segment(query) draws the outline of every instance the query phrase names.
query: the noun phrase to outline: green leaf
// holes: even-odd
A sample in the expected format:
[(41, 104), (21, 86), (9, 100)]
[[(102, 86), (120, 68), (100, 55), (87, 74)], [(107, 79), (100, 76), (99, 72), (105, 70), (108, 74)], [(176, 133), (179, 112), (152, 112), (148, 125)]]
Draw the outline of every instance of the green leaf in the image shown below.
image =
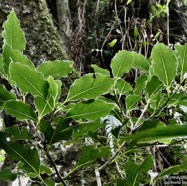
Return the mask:
[(53, 111), (54, 107), (55, 107), (55, 103), (54, 98), (50, 95), (49, 94), (48, 98), (44, 98), (42, 97), (36, 96), (34, 100), (34, 103), (39, 114), (39, 117), (40, 119), (47, 114)]
[(154, 165), (153, 160), (151, 155), (149, 155), (143, 162), (143, 163), (139, 165), (134, 163), (131, 158), (126, 162), (125, 167), (126, 174), (126, 178), (125, 180), (127, 185), (138, 186), (140, 185), (141, 181), (142, 173), (147, 173), (153, 166)]
[(48, 80), (49, 85), (49, 89), (48, 92), (54, 99), (55, 101), (59, 96), (59, 86), (57, 82), (56, 82), (52, 76), (49, 76), (47, 80)]
[(5, 129), (5, 132), (9, 134), (15, 138), (17, 140), (31, 140), (32, 138), (32, 136), (30, 132), (26, 127), (20, 126), (14, 126), (16, 125), (9, 127)]
[(17, 142), (8, 141), (7, 138), (7, 134), (2, 132), (0, 132), (0, 148), (6, 151), (6, 152), (10, 157), (10, 158), (14, 160), (21, 161), (23, 164), (21, 168), (23, 170), (27, 172), (28, 173), (33, 173), (37, 175), (41, 174), (40, 173), (40, 160), (38, 152), (35, 147), (31, 149), (29, 145), (25, 145)]
[(89, 146), (83, 146), (82, 148), (82, 152), (81, 157), (78, 163), (79, 166), (88, 162), (98, 159), (102, 157), (108, 157), (110, 153), (110, 148), (108, 147), (95, 148), (95, 146), (93, 145)]
[(112, 47), (117, 43), (117, 39), (112, 40), (110, 43), (107, 44), (111, 47)]
[(177, 71), (177, 60), (174, 54), (170, 49), (170, 48), (165, 45), (162, 43), (157, 43), (154, 47), (151, 53), (151, 57), (153, 61), (153, 63), (152, 67), (154, 71), (155, 75), (157, 75), (160, 80), (167, 86), (165, 87), (169, 87), (172, 81), (175, 79)]
[(15, 50), (23, 51), (24, 50), (26, 46), (26, 42), (23, 30), (20, 28), (20, 24), (18, 19), (17, 18), (15, 13), (13, 9), (10, 14), (9, 14), (7, 18), (8, 18), (6, 22), (4, 22), (3, 26), (4, 30), (2, 34), (2, 36), (4, 39), (4, 43), (8, 45)]
[(42, 73), (44, 76), (45, 77), (52, 76), (54, 78), (59, 78), (66, 77), (69, 73), (73, 71), (73, 62), (68, 60), (56, 60), (54, 61), (48, 61), (44, 62), (39, 66), (36, 68), (37, 71)]
[(6, 101), (11, 100), (16, 100), (16, 95), (15, 94), (11, 92), (6, 90), (4, 86), (0, 85), (0, 112), (3, 108), (3, 106)]
[(21, 88), (24, 93), (25, 93), (29, 92), (35, 96), (46, 97), (48, 92), (48, 87), (49, 87), (48, 83), (44, 78), (41, 73), (38, 72), (34, 70), (32, 70), (27, 66), (20, 63), (16, 63), (12, 62), (10, 64), (10, 72), (11, 78), (16, 84), (19, 88)]
[(2, 73), (3, 67), (3, 57), (4, 56), (0, 55), (0, 73)]
[(17, 178), (17, 174), (12, 172), (9, 168), (4, 168), (4, 169), (0, 171), (0, 180), (7, 181), (13, 181)]
[(92, 122), (90, 123), (84, 123), (78, 124), (72, 127), (73, 132), (72, 137), (74, 139), (78, 139), (79, 137), (86, 136), (90, 131), (93, 132), (97, 131), (100, 128), (102, 128), (106, 126), (98, 122)]
[(44, 120), (41, 121), (40, 126), (40, 131), (45, 135), (45, 139), (46, 139), (49, 145), (51, 145), (58, 142), (63, 141), (61, 140), (66, 140), (70, 139), (71, 135), (72, 135), (72, 131), (70, 127), (70, 124), (71, 120), (64, 119), (63, 117), (56, 117), (58, 118), (54, 118), (53, 121), (55, 124), (55, 128), (51, 126), (50, 122), (48, 122)]
[(11, 115), (12, 116), (17, 118), (17, 120), (21, 121), (27, 119), (35, 121), (37, 120), (37, 117), (32, 107), (31, 106), (20, 101), (11, 100), (7, 101), (4, 105), (4, 106), (6, 113)]
[(147, 73), (149, 73), (149, 69), (150, 65), (147, 59), (142, 55), (135, 52), (132, 52), (133, 58), (133, 68), (134, 68), (138, 69)]
[(137, 79), (135, 81), (136, 87), (135, 85), (134, 93), (136, 94), (140, 94), (140, 91), (144, 89), (145, 88), (147, 83), (148, 77), (147, 75), (143, 75), (141, 76)]
[(178, 71), (180, 68), (180, 72), (181, 80), (183, 80), (183, 76), (187, 71), (187, 44), (183, 45), (179, 45), (177, 44), (176, 43), (175, 48), (178, 53), (180, 57), (180, 60), (178, 60), (179, 64), (178, 65)]
[(43, 165), (40, 165), (40, 172), (41, 174), (45, 174), (49, 175), (53, 174), (53, 173), (52, 169), (47, 166)]
[(120, 78), (121, 79), (118, 79), (115, 85), (116, 93), (120, 95), (124, 95), (124, 94), (129, 92), (133, 90), (130, 84), (124, 80)]
[(8, 76), (9, 74), (9, 66), (11, 61), (15, 62), (19, 62), (24, 65), (28, 65), (31, 69), (34, 69), (34, 64), (28, 59), (26, 55), (23, 55), (20, 51), (12, 49), (9, 45), (5, 44), (3, 48), (3, 63), (4, 71)]
[(116, 54), (112, 60), (111, 65), (112, 72), (114, 76), (115, 77), (119, 77), (123, 76), (124, 73), (129, 72), (129, 71), (132, 67), (133, 63), (133, 57), (131, 53), (125, 50), (121, 50), (123, 51), (120, 51)]
[(141, 100), (141, 96), (137, 95), (130, 95), (126, 97), (126, 106), (127, 112), (128, 112), (136, 107), (136, 104)]
[(69, 91), (66, 101), (79, 100), (84, 98), (87, 99), (94, 99), (98, 96), (104, 94), (106, 94), (112, 86), (113, 84), (113, 80), (108, 76), (99, 73), (95, 75), (97, 76), (93, 78), (93, 74), (88, 74), (76, 80), (70, 88)]
[(98, 100), (93, 100), (95, 101), (81, 102), (77, 103), (74, 108), (70, 109), (67, 113), (66, 117), (69, 118), (74, 118), (76, 120), (82, 119), (95, 120), (101, 117), (104, 117), (110, 113), (110, 112), (114, 107), (114, 105), (112, 104), (110, 104), (104, 101)]
[(91, 65), (91, 66), (94, 70), (95, 73), (100, 73), (104, 75), (110, 76), (110, 72), (106, 69), (101, 68), (94, 64)]
[(166, 176), (173, 174), (179, 174), (181, 172), (187, 172), (187, 170), (186, 165), (181, 164), (183, 165), (178, 165), (170, 166), (169, 168), (165, 169), (161, 172), (160, 172), (156, 178), (155, 177), (155, 182), (159, 180), (157, 179), (164, 178)]
[(129, 136), (123, 138), (122, 141), (126, 141), (133, 140), (142, 142), (146, 142), (159, 141), (161, 139), (170, 139), (174, 138), (187, 136), (187, 125), (178, 126), (174, 125), (174, 126), (157, 127), (157, 128), (145, 130), (138, 132)]
[(163, 88), (163, 83), (159, 80), (157, 76), (152, 76), (151, 80), (147, 83), (146, 89), (145, 89), (148, 94), (149, 98), (150, 98), (157, 93)]

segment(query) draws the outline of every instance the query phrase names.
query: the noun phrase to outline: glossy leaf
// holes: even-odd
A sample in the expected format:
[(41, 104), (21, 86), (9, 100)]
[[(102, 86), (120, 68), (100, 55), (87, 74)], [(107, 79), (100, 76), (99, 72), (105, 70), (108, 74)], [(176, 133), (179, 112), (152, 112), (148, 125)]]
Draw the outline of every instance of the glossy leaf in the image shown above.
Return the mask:
[(22, 55), (24, 54), (18, 50), (16, 50), (12, 49), (9, 45), (5, 44), (3, 48), (3, 63), (4, 71), (8, 76), (9, 74), (9, 66), (11, 61), (15, 62), (19, 62), (24, 65), (28, 65), (31, 69), (34, 69), (34, 65), (31, 61), (31, 60), (28, 59), (26, 55)]
[(31, 106), (20, 101), (10, 100), (11, 101), (7, 101), (4, 105), (4, 106), (6, 113), (11, 115), (12, 116), (17, 118), (17, 120), (21, 121), (26, 119), (36, 121), (37, 119), (37, 117), (32, 107)]
[(114, 105), (112, 104), (110, 104), (104, 101), (98, 100), (94, 100), (96, 101), (81, 102), (77, 103), (74, 108), (70, 109), (67, 113), (66, 117), (69, 118), (73, 118), (77, 120), (82, 119), (95, 120), (101, 117), (104, 117), (110, 113), (110, 112), (114, 107)]
[(113, 80), (108, 76), (99, 73), (95, 75), (97, 76), (93, 78), (93, 74), (88, 74), (76, 80), (75, 81), (71, 87), (70, 87), (67, 99), (66, 100), (66, 101), (79, 100), (84, 98), (87, 99), (94, 99), (98, 96), (104, 94), (106, 94), (112, 86), (113, 84)]
[(15, 94), (11, 92), (6, 90), (4, 86), (0, 85), (0, 110), (4, 109), (3, 108), (4, 103), (9, 100), (16, 100), (16, 95)]
[(179, 45), (177, 44), (176, 43), (175, 48), (179, 55), (180, 57), (179, 62), (178, 66), (179, 65), (178, 69), (180, 70), (180, 75), (182, 80), (184, 75), (187, 71), (187, 44), (183, 45)]
[(101, 68), (94, 64), (91, 65), (91, 66), (94, 70), (95, 73), (100, 73), (104, 75), (110, 76), (110, 72), (108, 70)]
[(29, 145), (26, 145), (16, 142), (7, 141), (7, 137), (5, 133), (1, 132), (0, 133), (0, 148), (6, 151), (6, 152), (10, 157), (10, 158), (14, 160), (21, 161), (23, 164), (21, 168), (22, 169), (26, 171), (28, 173), (33, 173), (37, 175), (39, 175), (40, 171), (40, 160), (38, 152), (36, 149), (36, 148), (31, 149)]
[(165, 45), (162, 43), (157, 43), (154, 47), (151, 53), (151, 57), (153, 61), (153, 63), (152, 67), (154, 71), (155, 75), (157, 75), (160, 80), (167, 86), (165, 87), (169, 87), (172, 81), (175, 79), (177, 71), (177, 60), (174, 54), (170, 49), (170, 48)]
[(141, 100), (141, 97), (138, 95), (130, 95), (126, 97), (126, 107), (127, 111), (129, 111), (135, 108), (137, 103)]
[(2, 34), (2, 36), (4, 39), (4, 43), (8, 45), (15, 50), (23, 51), (24, 50), (26, 46), (26, 42), (23, 30), (20, 28), (20, 24), (18, 19), (17, 18), (15, 13), (13, 9), (10, 14), (9, 14), (7, 18), (8, 18), (6, 22), (4, 22), (3, 26), (4, 30)]
[(39, 66), (36, 68), (38, 72), (41, 72), (44, 76), (45, 77), (52, 76), (54, 78), (59, 78), (66, 77), (69, 73), (73, 71), (73, 62), (68, 60), (56, 60), (54, 61), (48, 61), (44, 62)]
[(163, 83), (159, 80), (157, 76), (153, 76), (149, 82), (147, 83), (146, 88), (147, 89), (145, 89), (149, 97), (150, 98), (158, 92), (163, 88)]
[(10, 71), (11, 79), (15, 82), (18, 87), (22, 89), (22, 91), (26, 93), (29, 92), (35, 96), (46, 97), (48, 92), (48, 87), (49, 87), (48, 83), (44, 78), (41, 73), (38, 72), (34, 70), (32, 70), (27, 66), (20, 63), (17, 63), (11, 62), (10, 67)]
[(148, 76), (147, 75), (143, 75), (141, 76), (135, 80), (136, 85), (134, 91), (135, 94), (140, 94), (140, 91), (144, 89), (146, 86), (148, 80)]
[(147, 59), (142, 55), (135, 52), (132, 52), (133, 58), (133, 67), (147, 73), (149, 73), (149, 69), (150, 65)]
[(112, 60), (111, 65), (112, 73), (114, 77), (122, 77), (124, 73), (130, 72), (128, 71), (132, 68), (133, 62), (133, 57), (131, 53), (125, 50), (121, 50), (123, 51), (120, 51), (116, 54)]

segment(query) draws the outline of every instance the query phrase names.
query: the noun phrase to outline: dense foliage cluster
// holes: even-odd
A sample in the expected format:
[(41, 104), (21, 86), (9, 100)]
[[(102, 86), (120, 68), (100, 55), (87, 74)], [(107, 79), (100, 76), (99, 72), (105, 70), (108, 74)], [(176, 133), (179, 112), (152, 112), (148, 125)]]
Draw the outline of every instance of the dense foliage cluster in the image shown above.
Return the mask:
[[(150, 183), (156, 183), (161, 177), (187, 170), (185, 156), (181, 156), (178, 165), (171, 166), (167, 169), (157, 171), (156, 158), (151, 155), (151, 146), (156, 147), (161, 144), (168, 145), (173, 143), (175, 138), (187, 136), (187, 130), (185, 114), (187, 105), (186, 94), (187, 45), (176, 45), (171, 49), (162, 43), (155, 44), (153, 48), (149, 59), (138, 53), (124, 50), (119, 51), (113, 58), (110, 65), (111, 72), (92, 64), (94, 72), (86, 74), (75, 80), (69, 89), (68, 94), (65, 100), (61, 99), (63, 92), (61, 79), (74, 71), (73, 62), (66, 60), (47, 61), (36, 67), (23, 53), (26, 43), (24, 35), (14, 11), (12, 11), (3, 25), (4, 30), (2, 35), (4, 39), (3, 52), (0, 58), (1, 77), (7, 80), (11, 86), (11, 90), (7, 90), (4, 86), (0, 84), (0, 109), (18, 120), (14, 126), (3, 128), (0, 133), (0, 146), (16, 164), (16, 168), (5, 167), (0, 173), (0, 179), (7, 180), (15, 180), (17, 176), (26, 175), (33, 181), (41, 185), (68, 185), (67, 180), (76, 170), (90, 167), (95, 174), (95, 182), (99, 186), (112, 184), (117, 186), (124, 185), (136, 185)], [(82, 144), (80, 157), (72, 169), (67, 172), (62, 170), (64, 165), (59, 166), (53, 159), (51, 152), (54, 151), (55, 145), (60, 143), (64, 145), (75, 144)], [(132, 85), (126, 81), (125, 75), (133, 70), (136, 72), (136, 78)], [(108, 176), (108, 180), (103, 176), (111, 166), (116, 177)], [(150, 172), (158, 173), (155, 179)]]

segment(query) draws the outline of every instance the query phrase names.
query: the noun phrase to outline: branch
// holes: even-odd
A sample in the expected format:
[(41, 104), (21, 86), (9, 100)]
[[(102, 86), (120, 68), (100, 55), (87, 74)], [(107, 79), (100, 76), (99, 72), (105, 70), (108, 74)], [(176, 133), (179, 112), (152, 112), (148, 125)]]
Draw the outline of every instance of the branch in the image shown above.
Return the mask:
[(106, 166), (112, 162), (119, 154), (124, 146), (125, 146), (126, 142), (123, 142), (116, 153), (112, 155), (110, 159), (104, 164), (97, 169), (99, 171), (103, 170)]

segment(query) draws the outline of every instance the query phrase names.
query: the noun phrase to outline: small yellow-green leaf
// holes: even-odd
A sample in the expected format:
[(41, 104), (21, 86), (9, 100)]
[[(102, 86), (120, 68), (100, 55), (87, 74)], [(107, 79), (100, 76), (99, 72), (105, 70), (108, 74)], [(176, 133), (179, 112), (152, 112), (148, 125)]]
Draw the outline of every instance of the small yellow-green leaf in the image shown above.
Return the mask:
[(112, 47), (117, 43), (117, 39), (112, 40), (110, 43), (107, 44), (111, 47)]

